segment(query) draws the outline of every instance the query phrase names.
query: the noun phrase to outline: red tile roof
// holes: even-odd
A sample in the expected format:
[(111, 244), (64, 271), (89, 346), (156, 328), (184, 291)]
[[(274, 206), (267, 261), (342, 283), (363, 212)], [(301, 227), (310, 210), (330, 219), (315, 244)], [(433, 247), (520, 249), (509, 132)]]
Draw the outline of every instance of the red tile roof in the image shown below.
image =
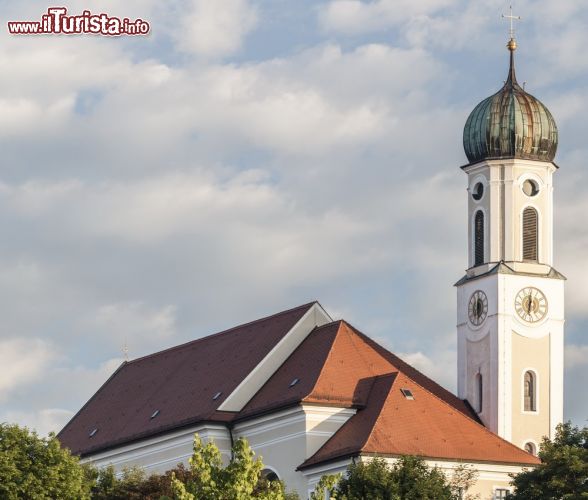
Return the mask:
[[(315, 329), (267, 382), (245, 407), (238, 418), (241, 418), (300, 401), (319, 404), (335, 404), (339, 406), (360, 407), (366, 404), (373, 377), (391, 372), (402, 371), (457, 410), (476, 420), (477, 416), (466, 403), (379, 345), (344, 321), (338, 321)], [(301, 381), (290, 389), (289, 385), (296, 377)]]
[[(540, 463), (538, 459), (499, 437), (434, 395), (401, 372), (375, 377), (367, 406), (345, 423), (326, 444), (299, 467), (303, 469), (325, 462), (351, 456), (376, 454), (382, 456), (417, 455), (425, 458), (458, 461), (534, 465)], [(407, 399), (400, 389), (409, 389), (414, 396), (413, 400)]]
[[(311, 303), (210, 336), (122, 364), (119, 368), (71, 420), (58, 435), (59, 440), (74, 453), (83, 455), (200, 421), (213, 420), (228, 421), (233, 416), (216, 412), (223, 401), (315, 303)], [(88, 436), (93, 429), (99, 429), (93, 437)], [(154, 419), (149, 418), (157, 410), (161, 411)], [(220, 396), (214, 401), (213, 396), (219, 392)]]
[[(369, 453), (385, 455), (413, 454), (431, 458), (530, 464), (538, 463), (537, 459), (492, 433), (483, 426), (467, 404), (343, 321), (338, 321), (315, 329), (266, 383), (236, 418), (241, 419), (299, 402), (321, 405), (332, 405), (358, 408), (358, 412), (312, 457), (301, 466), (306, 467), (339, 457)], [(415, 396), (415, 401), (407, 400), (401, 393), (400, 388), (410, 388)], [(294, 379), (300, 379), (296, 385), (288, 387)]]

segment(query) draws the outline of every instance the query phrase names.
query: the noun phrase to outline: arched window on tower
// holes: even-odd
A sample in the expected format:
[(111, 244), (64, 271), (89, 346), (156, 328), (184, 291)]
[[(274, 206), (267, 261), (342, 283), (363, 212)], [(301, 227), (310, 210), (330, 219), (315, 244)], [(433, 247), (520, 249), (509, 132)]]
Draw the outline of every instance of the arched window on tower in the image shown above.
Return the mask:
[(522, 229), (523, 239), (523, 260), (538, 261), (538, 214), (536, 209), (532, 207), (526, 207), (523, 212), (523, 225)]
[(474, 266), (480, 265), (484, 263), (484, 213), (480, 210), (476, 212), (474, 220)]
[(524, 411), (536, 411), (536, 378), (535, 374), (531, 371), (526, 371), (524, 377)]
[(477, 373), (475, 379), (475, 408), (477, 413), (481, 413), (483, 408), (483, 378), (481, 373)]

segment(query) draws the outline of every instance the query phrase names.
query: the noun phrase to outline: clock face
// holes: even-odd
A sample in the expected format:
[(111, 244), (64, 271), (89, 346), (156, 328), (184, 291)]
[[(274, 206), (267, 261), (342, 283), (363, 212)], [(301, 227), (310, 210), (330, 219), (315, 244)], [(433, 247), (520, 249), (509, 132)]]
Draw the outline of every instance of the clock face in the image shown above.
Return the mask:
[(488, 307), (488, 300), (486, 295), (483, 291), (479, 290), (473, 293), (470, 299), (468, 309), (468, 314), (470, 321), (474, 326), (478, 326), (482, 324), (487, 317)]
[(539, 289), (532, 287), (526, 287), (519, 291), (515, 299), (515, 309), (520, 318), (529, 323), (534, 323), (543, 319), (547, 313), (548, 309), (548, 303), (546, 297)]

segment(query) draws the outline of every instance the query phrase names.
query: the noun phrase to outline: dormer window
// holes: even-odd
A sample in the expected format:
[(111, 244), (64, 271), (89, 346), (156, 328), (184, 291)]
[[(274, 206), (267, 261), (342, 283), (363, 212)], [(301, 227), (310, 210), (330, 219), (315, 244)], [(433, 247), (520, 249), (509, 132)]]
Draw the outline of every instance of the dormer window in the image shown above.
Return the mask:
[(413, 394), (411, 390), (407, 388), (401, 388), (401, 392), (405, 398), (405, 399), (409, 400), (413, 400), (415, 399)]

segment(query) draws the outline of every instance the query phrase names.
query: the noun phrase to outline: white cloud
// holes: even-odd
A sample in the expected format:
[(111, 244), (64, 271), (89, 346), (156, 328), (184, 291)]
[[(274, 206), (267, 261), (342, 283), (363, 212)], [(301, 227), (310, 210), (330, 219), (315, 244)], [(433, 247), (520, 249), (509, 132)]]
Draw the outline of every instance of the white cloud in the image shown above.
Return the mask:
[[(451, 286), (465, 266), (465, 177), (459, 171), (461, 130), (468, 111), (502, 79), (506, 63), (502, 58), (499, 74), (490, 69), (489, 54), (503, 49), (506, 27), (498, 17), (505, 6), (496, 1), (336, 1), (318, 9), (327, 35), (311, 31), (314, 26), (284, 26), (292, 20), (283, 13), (308, 7), (291, 1), (266, 14), (258, 2), (208, 0), (184, 2), (74, 0), (70, 9), (101, 8), (118, 15), (140, 16), (152, 22), (151, 36), (127, 41), (85, 37), (16, 38), (0, 32), (0, 73), (10, 76), (0, 81), (0, 148), (3, 153), (0, 204), (3, 243), (0, 253), (0, 299), (5, 337), (41, 338), (64, 349), (50, 376), (26, 387), (27, 402), (10, 392), (6, 404), (28, 421), (52, 418), (48, 408), (77, 409), (116, 367), (99, 364), (118, 355), (127, 335), (133, 357), (318, 297), (368, 334), (386, 338), (419, 367), (445, 385), (454, 386), (455, 363), (447, 340), (436, 351), (433, 332), (453, 330), (455, 299)], [(586, 317), (588, 272), (584, 260), (588, 236), (579, 223), (588, 209), (584, 201), (585, 125), (582, 112), (585, 92), (581, 85), (566, 81), (570, 89), (552, 85), (545, 94), (562, 127), (562, 166), (556, 191), (557, 267), (571, 278), (566, 285), (569, 318)], [(546, 86), (569, 75), (583, 75), (580, 0), (567, 1), (559, 24), (565, 35), (546, 26), (560, 18), (542, 16), (551, 3), (541, 0), (524, 20), (543, 38), (520, 40), (525, 63)], [(10, 18), (33, 18), (39, 14), (38, 2), (12, 2)], [(262, 22), (258, 37), (250, 48), (245, 39)], [(219, 63), (237, 52), (241, 62)], [(477, 70), (476, 59), (484, 61), (484, 71)]]
[(326, 29), (351, 34), (362, 33), (384, 29), (408, 21), (411, 17), (432, 14), (454, 3), (454, 0), (424, 0), (420, 1), (402, 0), (377, 0), (368, 2), (357, 0), (332, 0), (321, 10), (320, 17), (321, 22)]
[(417, 352), (402, 354), (397, 354), (401, 359), (420, 371), (424, 374), (444, 387), (454, 391), (456, 386), (457, 360), (456, 353), (452, 350), (436, 353), (434, 357), (430, 357), (422, 352)]
[[(124, 361), (120, 358), (109, 359), (93, 369), (80, 366), (67, 366), (67, 360), (62, 357), (59, 362), (45, 368), (43, 376), (49, 383), (45, 384), (39, 383), (28, 386), (26, 390), (27, 398), (18, 398), (23, 408), (19, 409), (15, 407), (6, 409), (0, 413), (0, 422), (16, 423), (34, 429), (41, 435), (60, 431), (74, 414), (95, 392), (120, 365)], [(49, 405), (62, 404), (63, 408), (56, 408)]]
[(36, 412), (30, 412), (10, 411), (4, 414), (0, 414), (0, 420), (9, 423), (17, 423), (21, 426), (25, 426), (36, 431), (41, 436), (46, 436), (51, 432), (58, 433), (74, 414), (73, 411), (61, 409), (43, 409)]
[(45, 376), (48, 367), (50, 363), (56, 360), (57, 356), (55, 350), (45, 341), (38, 339), (0, 339), (0, 365), (2, 369), (0, 373), (0, 399), (4, 399), (13, 391), (20, 387), (25, 386)]
[(570, 344), (565, 347), (565, 365), (567, 369), (571, 370), (583, 366), (588, 366), (588, 345), (574, 345)]
[(168, 340), (176, 334), (176, 308), (170, 305), (154, 310), (139, 302), (109, 304), (99, 308), (94, 321), (96, 327), (100, 332), (101, 338), (108, 338), (115, 339), (120, 343), (126, 341), (133, 345), (139, 344), (143, 350), (146, 346)]
[(176, 41), (180, 50), (208, 57), (216, 57), (229, 55), (239, 50), (246, 35), (256, 27), (258, 19), (257, 9), (246, 0), (190, 0), (181, 12), (181, 23), (176, 35)]

